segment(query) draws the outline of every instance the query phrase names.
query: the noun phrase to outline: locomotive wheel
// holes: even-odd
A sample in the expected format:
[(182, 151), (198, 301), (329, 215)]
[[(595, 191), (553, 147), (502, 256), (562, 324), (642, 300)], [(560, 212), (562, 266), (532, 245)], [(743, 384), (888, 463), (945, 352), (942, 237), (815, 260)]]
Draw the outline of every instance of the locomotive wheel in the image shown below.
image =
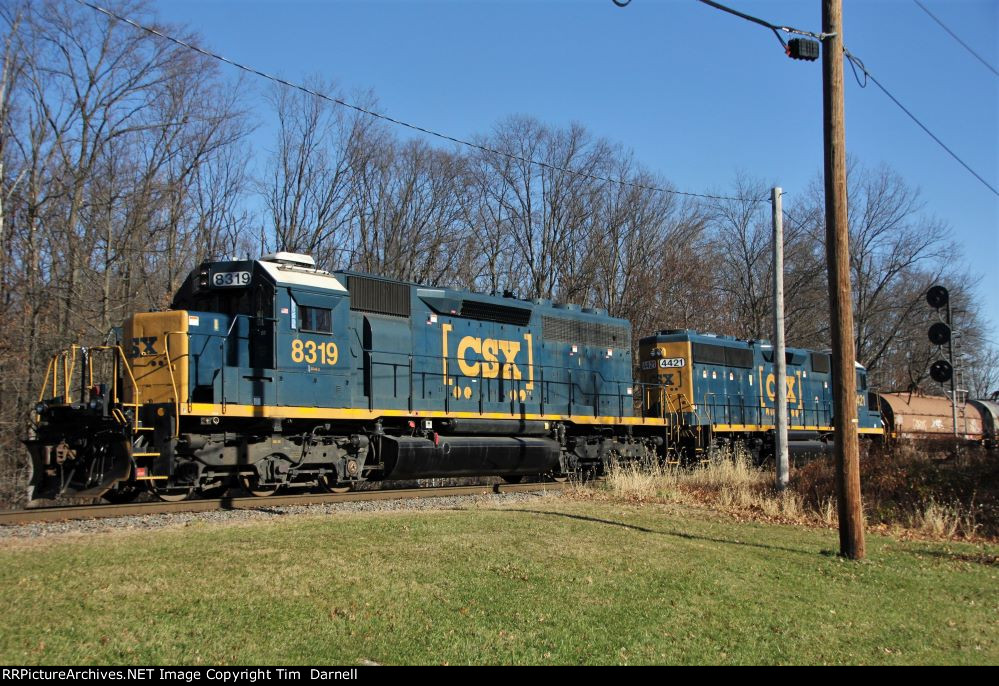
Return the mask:
[(353, 486), (348, 482), (338, 482), (333, 479), (330, 474), (322, 474), (318, 479), (318, 483), (322, 491), (329, 493), (341, 494), (349, 492)]
[(194, 493), (194, 486), (176, 487), (157, 487), (155, 480), (149, 480), (149, 489), (152, 494), (160, 500), (166, 502), (179, 502), (187, 499)]
[(240, 482), (244, 490), (254, 497), (267, 497), (276, 493), (280, 486), (262, 486), (259, 481), (259, 477), (255, 474), (245, 474), (240, 476)]
[(524, 475), (517, 475), (515, 476), (503, 476), (502, 478), (504, 482), (510, 484), (514, 484), (521, 483), (524, 479)]

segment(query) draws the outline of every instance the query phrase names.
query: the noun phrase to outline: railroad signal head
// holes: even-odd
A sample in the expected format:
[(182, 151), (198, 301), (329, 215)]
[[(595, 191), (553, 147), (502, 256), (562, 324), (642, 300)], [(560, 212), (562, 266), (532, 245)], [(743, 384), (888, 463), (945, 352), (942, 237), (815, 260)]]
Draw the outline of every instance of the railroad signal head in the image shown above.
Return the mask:
[(809, 61), (815, 61), (819, 56), (820, 50), (818, 41), (802, 38), (793, 38), (788, 41), (786, 49), (786, 54), (793, 59), (797, 59)]
[(941, 321), (932, 325), (928, 332), (928, 339), (934, 344), (939, 346), (947, 344), (951, 339), (951, 330), (949, 326)]
[(938, 309), (946, 306), (949, 301), (949, 294), (946, 288), (939, 285), (935, 285), (929, 289), (926, 295), (926, 300), (931, 307)]
[(953, 374), (953, 370), (951, 364), (945, 360), (938, 360), (931, 365), (930, 370), (930, 375), (932, 379), (940, 383), (944, 383), (951, 380)]

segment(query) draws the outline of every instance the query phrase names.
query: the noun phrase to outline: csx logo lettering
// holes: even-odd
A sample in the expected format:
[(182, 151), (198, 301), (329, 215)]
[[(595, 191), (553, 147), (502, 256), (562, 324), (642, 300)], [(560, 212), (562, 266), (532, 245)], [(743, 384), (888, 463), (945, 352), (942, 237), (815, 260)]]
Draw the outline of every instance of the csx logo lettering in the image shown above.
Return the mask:
[[(502, 379), (522, 379), (523, 375), (515, 360), (521, 348), (521, 342), (517, 341), (487, 338), (483, 339), (471, 336), (465, 336), (460, 341), (457, 348), (457, 355), (459, 368), (464, 375), (472, 377), (495, 378), (502, 372)], [(474, 353), (481, 357), (481, 361), (468, 362), (469, 353)]]
[[(489, 338), (467, 335), (459, 339), (452, 358), (457, 361), (459, 371), (466, 377), (490, 379), (499, 378), (517, 381), (524, 380), (523, 390), (530, 392), (533, 388), (534, 375), (533, 364), (533, 333), (522, 333), (522, 340)], [(454, 381), (448, 368), (448, 359), (454, 344), (449, 342), (449, 335), (453, 328), (452, 324), (443, 324), (442, 329), (442, 347), (444, 355), (444, 373), (448, 385), (452, 385)]]
[(155, 343), (158, 337), (153, 336), (149, 337), (131, 338), (131, 346), (130, 357), (134, 358), (137, 357), (157, 354)]
[[(797, 378), (793, 376), (785, 376), (787, 391), (787, 404), (793, 404), (797, 403), (796, 385)], [(771, 373), (766, 376), (766, 389), (767, 395), (770, 401), (775, 401), (776, 393), (776, 388), (775, 375)]]

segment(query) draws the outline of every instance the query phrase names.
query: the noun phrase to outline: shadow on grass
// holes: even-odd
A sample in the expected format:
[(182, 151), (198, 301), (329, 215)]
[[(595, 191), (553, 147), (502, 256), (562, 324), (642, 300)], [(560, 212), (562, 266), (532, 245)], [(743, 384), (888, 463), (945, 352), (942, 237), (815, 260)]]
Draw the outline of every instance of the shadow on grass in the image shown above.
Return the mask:
[(583, 515), (570, 514), (560, 512), (524, 509), (503, 509), (489, 508), (489, 511), (513, 514), (531, 514), (565, 518), (623, 528), (660, 536), (669, 536), (686, 540), (709, 542), (730, 545), (734, 545), (786, 552), (810, 556), (817, 554), (812, 551), (775, 545), (756, 543), (692, 534), (676, 530), (657, 530), (632, 524)]
[(985, 553), (970, 553), (952, 552), (944, 550), (932, 550), (922, 548), (914, 550), (908, 549), (900, 549), (901, 552), (917, 557), (932, 557), (955, 562), (964, 562), (983, 565), (984, 566), (999, 566), (999, 555), (992, 555)]

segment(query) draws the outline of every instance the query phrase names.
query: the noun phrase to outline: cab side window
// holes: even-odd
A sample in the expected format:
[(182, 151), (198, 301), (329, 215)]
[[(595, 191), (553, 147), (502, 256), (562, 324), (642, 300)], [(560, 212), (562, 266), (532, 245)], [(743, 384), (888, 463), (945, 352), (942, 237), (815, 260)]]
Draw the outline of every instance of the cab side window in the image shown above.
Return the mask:
[(300, 324), (300, 330), (321, 333), (332, 333), (332, 310), (327, 308), (323, 308), (300, 305), (298, 308), (298, 313)]

